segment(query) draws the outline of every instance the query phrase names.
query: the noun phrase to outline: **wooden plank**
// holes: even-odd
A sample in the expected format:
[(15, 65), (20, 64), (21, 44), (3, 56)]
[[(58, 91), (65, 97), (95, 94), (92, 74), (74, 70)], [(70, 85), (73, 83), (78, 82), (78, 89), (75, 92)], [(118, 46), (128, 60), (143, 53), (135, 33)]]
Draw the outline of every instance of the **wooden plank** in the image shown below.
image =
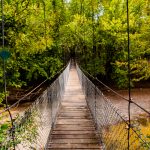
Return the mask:
[(53, 143), (57, 144), (55, 143), (60, 144), (67, 144), (71, 143), (76, 144), (82, 144), (80, 143), (85, 144), (83, 143), (90, 144), (98, 144), (98, 140), (96, 139), (53, 139), (53, 141), (49, 144), (55, 144)]
[(73, 105), (75, 107), (79, 107), (77, 106), (82, 107), (86, 107), (87, 106), (85, 102), (80, 103), (82, 102), (79, 103), (75, 102), (74, 103), (66, 102), (61, 102), (62, 105), (66, 107), (66, 106), (69, 107), (67, 106), (72, 106)]
[(93, 133), (97, 134), (92, 130), (86, 131), (74, 130), (76, 131), (68, 130), (70, 131), (65, 130), (67, 131), (61, 130), (53, 130), (52, 134), (54, 135), (55, 134), (59, 134), (57, 135), (62, 134), (67, 134), (68, 135), (72, 134), (76, 135), (75, 134), (80, 135), (84, 135), (95, 134)]
[(80, 106), (73, 106), (75, 105), (71, 106), (67, 106), (63, 105), (63, 109), (78, 109), (76, 110), (81, 109), (85, 109), (86, 111), (87, 107), (88, 106), (84, 106), (78, 105)]
[[(83, 147), (82, 149), (78, 148), (72, 149), (74, 148), (69, 149), (71, 148), (60, 148), (62, 149), (58, 148), (57, 149), (55, 148), (48, 148), (48, 150), (83, 150)], [(97, 149), (95, 148), (94, 150), (101, 150), (103, 148), (99, 148)], [(90, 150), (92, 149), (87, 149), (87, 148), (84, 150)]]
[(64, 120), (59, 120), (58, 119), (57, 124), (64, 124), (68, 125), (66, 124), (70, 125), (74, 125), (75, 123), (75, 125), (86, 124), (93, 125), (93, 122), (91, 120), (87, 121), (81, 121), (83, 120), (78, 121)]
[(80, 117), (81, 115), (81, 117), (86, 116), (84, 117), (90, 116), (92, 115), (88, 112), (80, 111), (64, 111), (66, 112), (61, 112), (57, 115), (62, 116), (67, 116), (65, 117), (72, 116), (76, 116)]
[(62, 122), (92, 122), (93, 123), (91, 119), (85, 119), (87, 118), (79, 119), (74, 119), (70, 118), (72, 119), (65, 118), (63, 119), (59, 118), (57, 121), (57, 123)]
[(81, 135), (77, 134), (69, 134), (71, 135), (67, 134), (69, 135), (65, 134), (52, 134), (51, 137), (52, 141), (54, 141), (52, 140), (56, 138), (59, 139), (91, 139), (95, 138), (93, 139), (97, 138), (96, 134), (94, 133), (92, 134), (79, 134)]
[(74, 127), (70, 126), (70, 128), (68, 125), (64, 127), (60, 126), (61, 127), (55, 127), (55, 132), (56, 130), (61, 131), (59, 130), (64, 131), (68, 131), (66, 130), (74, 131), (78, 131), (76, 130), (81, 131), (88, 131), (86, 130), (90, 131), (88, 130), (92, 131), (90, 130), (94, 131), (96, 129), (93, 127), (82, 127), (78, 126)]
[(71, 148), (78, 149), (80, 148), (81, 149), (87, 149), (87, 148), (91, 149), (95, 149), (100, 148), (100, 145), (98, 144), (86, 144), (88, 143), (83, 144), (85, 143), (79, 144), (67, 143), (69, 144), (52, 144), (48, 145), (48, 148), (58, 148), (56, 149), (61, 148), (66, 148), (67, 149), (68, 148), (73, 149)]
[(70, 112), (71, 114), (71, 112), (82, 113), (90, 113), (88, 112), (90, 111), (85, 108), (81, 108), (77, 107), (79, 108), (62, 108), (60, 113), (63, 112), (63, 113), (68, 112), (66, 113)]
[(63, 128), (78, 128), (76, 127), (81, 128), (95, 128), (93, 123), (93, 125), (86, 124), (72, 125), (58, 124), (57, 125), (56, 123), (55, 128), (59, 128), (60, 127), (63, 131)]
[(92, 119), (92, 117), (90, 116), (84, 117), (86, 116), (81, 117), (83, 116), (64, 116), (66, 117), (62, 116), (59, 116), (58, 119), (86, 119), (84, 118), (88, 119)]

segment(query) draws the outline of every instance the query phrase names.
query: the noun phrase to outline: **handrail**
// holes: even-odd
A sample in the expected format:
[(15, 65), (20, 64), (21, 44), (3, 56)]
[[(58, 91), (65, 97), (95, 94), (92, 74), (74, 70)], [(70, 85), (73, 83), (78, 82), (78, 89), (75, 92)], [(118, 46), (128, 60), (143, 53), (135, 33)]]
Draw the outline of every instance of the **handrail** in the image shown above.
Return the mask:
[[(1, 112), (0, 111), (0, 115), (6, 111), (7, 111), (19, 104), (21, 101), (31, 94), (33, 93), (31, 92), (33, 92), (41, 86), (51, 78), (48, 78), (42, 82), (32, 90), (28, 93), (26, 94), (21, 98), (13, 104), (5, 109)], [(55, 74), (55, 76), (58, 75), (68, 66), (69, 62), (68, 61), (67, 65), (66, 65), (60, 70)]]
[[(94, 119), (94, 120), (98, 135), (100, 136), (102, 143), (104, 149), (127, 149), (127, 143), (130, 143), (131, 150), (133, 148), (139, 149), (145, 147), (149, 149), (150, 148), (149, 139), (147, 139), (145, 133), (142, 133), (139, 125), (137, 125), (138, 122), (136, 120), (131, 122), (130, 130), (132, 134), (131, 133), (131, 138), (127, 139), (129, 127), (129, 123), (127, 119), (126, 121), (121, 113), (101, 91), (95, 84), (93, 84), (91, 80), (83, 73), (86, 73), (82, 70), (80, 68), (77, 63), (77, 70), (80, 81), (82, 88), (87, 100), (88, 106)], [(95, 79), (93, 76), (88, 73), (86, 74), (94, 79)], [(125, 97), (120, 96), (123, 98)], [(111, 91), (113, 91), (112, 88)], [(118, 94), (117, 91), (116, 94)]]
[[(87, 74), (89, 75), (87, 76), (89, 76), (96, 81), (97, 81), (111, 91), (118, 96), (124, 100), (129, 102), (130, 101), (126, 98), (122, 96), (122, 95), (115, 91), (111, 88), (98, 79), (97, 80), (97, 76), (96, 78), (92, 76), (89, 72), (85, 71), (82, 67), (80, 67), (83, 72)], [(134, 104), (141, 109), (150, 115), (150, 112), (146, 110), (146, 109), (142, 107), (131, 99), (130, 102)]]
[[(47, 141), (54, 125), (55, 123), (60, 104), (65, 88), (68, 79), (70, 66), (70, 61), (64, 68), (59, 71), (59, 75), (54, 81), (33, 103), (25, 110), (14, 113), (13, 117), (14, 121), (14, 125), (12, 128), (7, 121), (7, 111), (3, 111), (3, 114), (1, 111), (0, 118), (1, 122), (0, 124), (0, 128), (3, 127), (7, 129), (1, 130), (4, 132), (0, 133), (0, 134), (3, 138), (0, 142), (0, 149), (12, 149), (12, 143), (15, 147), (14, 150), (23, 149), (30, 149), (31, 146), (33, 150), (34, 149), (43, 149), (46, 147)], [(16, 105), (27, 96), (27, 93), (25, 96), (21, 98), (21, 99), (11, 106), (9, 107), (10, 109)], [(37, 88), (46, 82), (49, 79), (46, 79), (46, 80), (36, 87)], [(12, 138), (11, 133), (14, 133), (14, 141), (12, 141)], [(28, 94), (29, 95), (32, 91), (36, 89), (34, 89)]]

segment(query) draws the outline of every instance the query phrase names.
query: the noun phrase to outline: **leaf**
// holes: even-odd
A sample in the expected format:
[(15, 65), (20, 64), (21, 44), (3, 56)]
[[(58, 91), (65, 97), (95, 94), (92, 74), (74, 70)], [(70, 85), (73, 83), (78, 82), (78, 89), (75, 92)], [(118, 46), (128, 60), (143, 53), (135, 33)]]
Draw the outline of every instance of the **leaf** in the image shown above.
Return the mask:
[(2, 124), (1, 126), (1, 130), (7, 130), (9, 126), (8, 124)]

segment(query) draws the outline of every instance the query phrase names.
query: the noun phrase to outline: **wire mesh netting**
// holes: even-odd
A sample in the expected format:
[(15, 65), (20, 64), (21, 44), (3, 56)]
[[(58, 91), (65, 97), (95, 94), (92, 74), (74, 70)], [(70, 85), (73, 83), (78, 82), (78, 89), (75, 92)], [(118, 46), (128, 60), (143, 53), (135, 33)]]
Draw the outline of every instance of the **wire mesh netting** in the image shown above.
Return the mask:
[[(132, 121), (131, 125), (129, 125), (127, 117), (120, 113), (120, 111), (113, 105), (109, 99), (105, 97), (103, 93), (89, 80), (77, 65), (77, 69), (79, 78), (83, 89), (83, 91), (86, 96), (87, 103), (92, 115), (93, 115), (94, 120), (97, 131), (99, 134), (103, 147), (103, 149), (110, 150), (128, 150), (126, 149), (135, 150), (149, 150), (150, 148), (150, 139), (148, 134), (149, 134), (148, 130), (145, 132), (142, 131), (140, 126), (136, 120), (132, 120)], [(128, 138), (128, 133), (130, 133), (129, 136)], [(149, 119), (149, 113), (148, 115), (147, 113), (148, 117)]]
[[(62, 98), (66, 83), (68, 78), (70, 66), (70, 62), (65, 70), (61, 73), (57, 79), (46, 89), (40, 97), (38, 97), (36, 101), (25, 111), (21, 113), (13, 114), (12, 116), (14, 121), (13, 122), (13, 127), (12, 125), (9, 118), (9, 111), (7, 110), (0, 113), (0, 150), (9, 150), (13, 149), (20, 150), (26, 149), (24, 150), (39, 149), (44, 149), (46, 146), (49, 135), (52, 129), (57, 115), (57, 111), (58, 111), (61, 98)], [(18, 107), (19, 103), (17, 103), (11, 107), (10, 111), (14, 109), (16, 107)]]

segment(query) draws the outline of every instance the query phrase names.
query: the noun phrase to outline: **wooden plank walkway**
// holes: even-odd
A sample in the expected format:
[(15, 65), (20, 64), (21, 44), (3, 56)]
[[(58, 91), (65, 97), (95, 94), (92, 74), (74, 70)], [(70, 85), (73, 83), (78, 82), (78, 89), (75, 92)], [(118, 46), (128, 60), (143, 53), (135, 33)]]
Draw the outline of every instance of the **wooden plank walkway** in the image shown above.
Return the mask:
[(92, 119), (91, 115), (87, 107), (87, 103), (86, 102), (85, 97), (82, 92), (77, 73), (76, 69), (72, 66), (71, 70), (70, 71), (68, 83), (66, 87), (66, 90), (64, 94), (64, 98), (63, 98), (55, 125), (51, 135), (50, 141), (48, 144), (48, 150), (82, 150), (80, 149), (92, 150), (90, 149), (96, 150), (101, 149), (100, 146), (96, 133), (93, 120)]

